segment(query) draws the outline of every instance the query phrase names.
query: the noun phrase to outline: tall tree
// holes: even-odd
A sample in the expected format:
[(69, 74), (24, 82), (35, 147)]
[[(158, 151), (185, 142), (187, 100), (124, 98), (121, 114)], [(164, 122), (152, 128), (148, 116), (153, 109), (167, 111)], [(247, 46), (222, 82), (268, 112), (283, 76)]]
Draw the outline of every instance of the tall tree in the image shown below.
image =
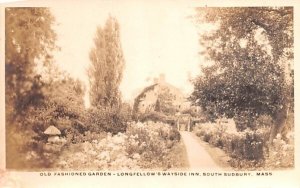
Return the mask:
[(119, 87), (122, 77), (125, 62), (121, 45), (120, 36), (120, 29), (119, 24), (115, 18), (109, 17), (105, 24), (104, 28), (98, 27), (94, 41), (95, 46), (91, 49), (90, 54), (91, 65), (88, 71), (89, 76), (90, 80), (90, 94), (91, 104), (94, 106), (109, 106), (120, 105), (120, 96)]
[(54, 22), (54, 18), (51, 14), (48, 8), (5, 8), (5, 25), (6, 23), (5, 34), (6, 39), (5, 44), (5, 70), (6, 78), (5, 76), (6, 86), (6, 105), (9, 114), (14, 116), (19, 115), (26, 111), (26, 108), (42, 97), (41, 90), (40, 76), (35, 72), (38, 59), (46, 65), (52, 60), (51, 51), (56, 48), (55, 43), (56, 36), (50, 25)]
[(229, 117), (241, 118), (243, 116), (248, 116), (248, 121), (247, 126), (251, 127), (254, 118), (262, 114), (267, 114), (272, 116), (275, 122), (271, 132), (270, 142), (284, 125), (289, 107), (291, 91), (291, 84), (286, 74), (286, 65), (293, 60), (293, 7), (287, 7), (273, 8), (265, 7), (250, 8), (197, 8), (197, 22), (200, 23), (206, 22), (216, 24), (216, 30), (201, 36), (200, 42), (205, 48), (203, 55), (214, 64), (203, 69), (203, 75), (198, 77), (195, 81), (195, 90), (191, 97), (195, 103), (202, 106), (205, 110), (215, 112), (216, 115), (225, 115)]
[(37, 67), (38, 62), (42, 62), (41, 66), (46, 66), (50, 65), (52, 60), (51, 51), (56, 49), (55, 41), (56, 35), (51, 26), (54, 22), (54, 18), (48, 8), (5, 8), (5, 78), (6, 127), (6, 140), (7, 168), (22, 168), (25, 162), (23, 154), (34, 135), (32, 128), (34, 116), (32, 115), (32, 111), (41, 104), (44, 99), (44, 87), (45, 83), (43, 82), (42, 75), (38, 74)]

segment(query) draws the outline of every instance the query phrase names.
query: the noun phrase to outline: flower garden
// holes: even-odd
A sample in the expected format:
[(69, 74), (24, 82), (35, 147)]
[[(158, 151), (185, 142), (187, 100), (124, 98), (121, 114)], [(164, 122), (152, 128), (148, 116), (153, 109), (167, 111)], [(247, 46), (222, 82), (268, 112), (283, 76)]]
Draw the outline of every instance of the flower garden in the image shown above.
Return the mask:
[[(178, 163), (178, 159), (174, 158), (174, 150), (180, 143), (180, 134), (176, 129), (167, 124), (148, 121), (144, 123), (130, 123), (127, 128), (126, 132), (113, 135), (109, 133), (104, 132), (95, 136), (95, 134), (88, 132), (84, 135), (87, 137), (86, 141), (79, 143), (70, 143), (63, 149), (59, 158), (53, 165), (53, 168), (69, 170), (87, 169), (90, 170), (136, 170), (149, 169), (166, 170), (172, 168), (181, 168), (180, 163)], [(89, 136), (93, 139), (88, 139)]]
[(228, 131), (226, 126), (221, 124), (213, 123), (204, 123), (200, 124), (197, 124), (194, 129), (194, 133), (204, 141), (209, 143), (211, 146), (218, 147), (225, 151), (231, 158), (229, 162), (232, 167), (239, 170), (255, 170), (264, 169), (262, 170), (270, 169), (268, 170), (281, 169), (292, 168), (294, 165), (294, 136), (291, 131), (287, 133), (287, 138), (283, 139), (281, 134), (278, 134), (274, 140), (272, 145), (268, 145), (268, 140), (270, 132), (270, 128), (260, 128), (256, 130), (252, 130), (248, 129), (240, 132), (236, 131)]

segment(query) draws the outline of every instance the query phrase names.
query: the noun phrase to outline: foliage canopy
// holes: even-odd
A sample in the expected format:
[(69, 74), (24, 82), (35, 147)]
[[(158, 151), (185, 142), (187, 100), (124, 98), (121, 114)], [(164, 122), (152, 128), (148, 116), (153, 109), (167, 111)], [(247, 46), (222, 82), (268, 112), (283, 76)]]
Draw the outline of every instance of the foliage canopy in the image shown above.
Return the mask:
[(202, 67), (202, 74), (198, 78), (194, 80), (194, 91), (191, 96), (192, 101), (214, 117), (224, 115), (228, 117), (243, 118), (247, 119), (247, 126), (252, 127), (252, 119), (264, 114), (271, 115), (278, 124), (282, 124), (290, 102), (292, 86), (289, 67), (293, 58), (293, 11), (292, 7), (274, 8), (265, 7), (261, 8), (250, 8), (197, 8), (196, 24), (206, 23), (213, 23), (217, 28), (200, 36), (200, 43), (205, 49), (202, 53), (212, 65), (210, 66)]

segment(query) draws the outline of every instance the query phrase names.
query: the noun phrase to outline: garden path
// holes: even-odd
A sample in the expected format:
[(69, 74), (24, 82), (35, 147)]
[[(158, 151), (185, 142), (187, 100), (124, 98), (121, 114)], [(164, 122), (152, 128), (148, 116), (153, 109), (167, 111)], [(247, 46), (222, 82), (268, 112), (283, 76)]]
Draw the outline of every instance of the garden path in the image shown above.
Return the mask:
[(212, 170), (221, 170), (221, 167), (218, 166), (209, 154), (205, 149), (196, 139), (193, 134), (193, 133), (185, 131), (181, 131), (180, 133), (183, 140), (184, 144), (185, 145), (188, 159), (190, 168), (192, 170), (200, 170), (198, 169), (205, 170), (203, 169)]

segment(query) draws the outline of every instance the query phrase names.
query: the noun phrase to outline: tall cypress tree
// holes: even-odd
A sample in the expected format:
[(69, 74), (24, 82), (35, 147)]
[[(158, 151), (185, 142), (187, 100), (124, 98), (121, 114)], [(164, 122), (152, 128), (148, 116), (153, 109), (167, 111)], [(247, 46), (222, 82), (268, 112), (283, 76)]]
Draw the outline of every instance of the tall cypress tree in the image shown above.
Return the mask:
[(121, 45), (120, 36), (120, 29), (119, 24), (115, 18), (109, 16), (104, 27), (98, 27), (96, 33), (94, 40), (94, 47), (91, 49), (90, 54), (91, 65), (88, 71), (89, 76), (90, 80), (90, 93), (91, 105), (96, 107), (105, 106), (117, 106), (121, 104), (120, 100), (120, 96), (119, 87), (122, 77), (125, 62)]

